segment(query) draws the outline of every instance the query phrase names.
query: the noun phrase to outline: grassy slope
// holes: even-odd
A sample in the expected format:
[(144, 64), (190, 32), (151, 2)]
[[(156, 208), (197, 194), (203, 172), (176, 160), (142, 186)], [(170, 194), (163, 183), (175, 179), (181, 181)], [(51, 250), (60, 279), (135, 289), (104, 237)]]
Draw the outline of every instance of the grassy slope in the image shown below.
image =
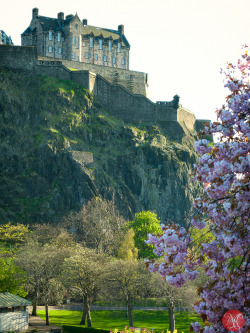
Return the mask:
[[(93, 328), (110, 330), (111, 329), (122, 329), (126, 326), (128, 326), (128, 319), (125, 315), (125, 311), (120, 311), (93, 311), (91, 312)], [(134, 327), (137, 327), (151, 329), (152, 327), (156, 330), (166, 330), (168, 327), (168, 311), (154, 311), (136, 310), (133, 311), (134, 323)], [(59, 326), (64, 325), (68, 325), (81, 326), (77, 324), (79, 324), (81, 317), (81, 312), (77, 311), (55, 310), (50, 310), (50, 319), (51, 323)], [(196, 315), (191, 313), (183, 312), (176, 312), (175, 316), (176, 318), (176, 328), (178, 332), (189, 333), (189, 327), (191, 322), (200, 321)], [(38, 313), (41, 318), (45, 319), (45, 311), (40, 310)]]

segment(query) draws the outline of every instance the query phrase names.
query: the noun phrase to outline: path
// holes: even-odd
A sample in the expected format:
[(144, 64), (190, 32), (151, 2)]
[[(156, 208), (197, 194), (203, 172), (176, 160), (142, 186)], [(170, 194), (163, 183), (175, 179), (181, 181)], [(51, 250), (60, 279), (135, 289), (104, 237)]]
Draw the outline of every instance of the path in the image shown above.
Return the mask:
[[(49, 310), (69, 310), (74, 311), (74, 310), (78, 311), (82, 311), (83, 309), (83, 305), (81, 304), (76, 303), (73, 303), (69, 304), (65, 304), (61, 306), (49, 306)], [(116, 307), (118, 306), (109, 306), (107, 307), (103, 306), (91, 305), (90, 308), (92, 310), (127, 310), (125, 306)], [(168, 311), (168, 307), (134, 307), (133, 310), (139, 310), (158, 311)], [(176, 307), (175, 310), (178, 311), (190, 311), (190, 309), (186, 308)], [(44, 310), (44, 306), (38, 306), (37, 309), (40, 310)], [(32, 306), (28, 306), (29, 312), (31, 312), (32, 308)]]
[(47, 327), (45, 320), (44, 320), (37, 316), (33, 316), (29, 315), (29, 324), (28, 331), (26, 332), (30, 332), (32, 330), (36, 329), (40, 332), (50, 332), (51, 329), (60, 329), (62, 328), (54, 325), (48, 325)]

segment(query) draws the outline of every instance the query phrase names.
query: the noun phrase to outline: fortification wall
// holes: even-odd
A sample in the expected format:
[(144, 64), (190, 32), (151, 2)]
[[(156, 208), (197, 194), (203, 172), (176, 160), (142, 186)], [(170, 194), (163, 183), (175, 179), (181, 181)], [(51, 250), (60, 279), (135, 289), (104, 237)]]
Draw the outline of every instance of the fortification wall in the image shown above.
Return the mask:
[(190, 111), (186, 109), (181, 106), (178, 108), (177, 115), (177, 120), (180, 124), (184, 124), (189, 130), (193, 130), (194, 128), (196, 119), (194, 114)]
[[(148, 95), (148, 76), (146, 73), (110, 67), (74, 61), (66, 60), (62, 59), (62, 63), (65, 67), (80, 70), (86, 70), (100, 75), (113, 84), (119, 84), (125, 87), (126, 89), (135, 94), (139, 94), (143, 95), (147, 97)], [(56, 59), (45, 57), (41, 57), (39, 56), (38, 60), (45, 61), (59, 61)]]
[(177, 109), (169, 104), (162, 105), (154, 103), (144, 96), (142, 95), (134, 95), (122, 86), (116, 84), (112, 84), (100, 75), (87, 71), (72, 71), (60, 63), (62, 61), (50, 61), (38, 60), (35, 69), (36, 74), (52, 76), (60, 79), (71, 80), (79, 84), (94, 93), (99, 99), (102, 105), (108, 109), (113, 115), (127, 122), (138, 121), (177, 121)]
[[(17, 47), (5, 45), (0, 47), (0, 66), (18, 70), (27, 70), (35, 74), (51, 76), (61, 79), (74, 81), (95, 94), (99, 99), (102, 105), (108, 109), (113, 115), (127, 122), (150, 122), (157, 121), (169, 127), (171, 131), (177, 135), (183, 133), (184, 128), (191, 130), (201, 128), (205, 121), (195, 120), (195, 115), (178, 104), (179, 97), (175, 96), (173, 102), (160, 102), (154, 103), (147, 98), (144, 94), (135, 94), (117, 83), (113, 84), (103, 76), (100, 73), (105, 73), (110, 69), (112, 73), (112, 68), (100, 68), (101, 66), (68, 61), (63, 61), (64, 65), (59, 61), (46, 58), (37, 60), (37, 53), (35, 47)], [(99, 73), (90, 71), (89, 69), (85, 70), (72, 71), (66, 67), (72, 66), (72, 63), (79, 66), (80, 70), (82, 64), (94, 70), (98, 67), (99, 69)], [(145, 78), (144, 73), (128, 71), (120, 69), (120, 73), (126, 78), (126, 75), (135, 76), (139, 79)]]
[(0, 65), (3, 67), (11, 68), (15, 69), (32, 70), (36, 64), (37, 58), (37, 49), (34, 47), (24, 47), (20, 46), (4, 45), (0, 45)]

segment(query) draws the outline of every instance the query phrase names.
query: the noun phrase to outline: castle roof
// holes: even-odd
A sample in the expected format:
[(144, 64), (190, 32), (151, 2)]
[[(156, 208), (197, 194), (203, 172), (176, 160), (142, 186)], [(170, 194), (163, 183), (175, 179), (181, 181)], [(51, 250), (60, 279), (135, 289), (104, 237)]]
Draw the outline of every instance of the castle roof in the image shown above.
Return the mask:
[[(88, 37), (92, 34), (95, 38), (99, 38), (101, 37), (107, 40), (112, 39), (114, 43), (118, 43), (119, 40), (122, 44), (122, 45), (127, 47), (130, 48), (130, 45), (127, 40), (124, 34), (122, 34), (119, 30), (115, 30), (97, 27), (88, 25), (84, 25), (83, 28), (83, 35)], [(61, 22), (56, 18), (52, 18), (44, 16), (37, 15), (36, 18), (40, 21), (43, 31), (47, 31), (52, 30), (56, 32), (61, 31), (64, 35), (64, 27), (70, 24), (71, 20), (76, 16), (72, 15), (67, 15), (65, 19)], [(30, 34), (35, 31), (29, 27), (22, 33), (22, 35), (26, 34)]]
[(83, 35), (88, 36), (92, 34), (95, 37), (99, 37), (101, 36), (105, 39), (113, 39), (113, 41), (117, 41), (120, 40), (123, 46), (130, 47), (130, 45), (127, 40), (125, 36), (118, 31), (109, 29), (96, 27), (94, 26), (87, 25), (83, 27)]
[(58, 20), (55, 18), (51, 18), (43, 16), (39, 16), (36, 18), (38, 18), (41, 24), (44, 31), (47, 31), (51, 29), (54, 31), (58, 31), (62, 30)]

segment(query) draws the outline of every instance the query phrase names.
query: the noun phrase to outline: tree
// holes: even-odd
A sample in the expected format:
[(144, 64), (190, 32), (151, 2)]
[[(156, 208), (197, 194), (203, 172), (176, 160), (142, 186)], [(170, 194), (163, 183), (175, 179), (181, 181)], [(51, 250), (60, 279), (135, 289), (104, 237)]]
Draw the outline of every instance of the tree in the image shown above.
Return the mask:
[(51, 304), (61, 304), (64, 292), (64, 288), (61, 282), (60, 276), (64, 259), (69, 255), (68, 249), (60, 248), (50, 244), (40, 244), (36, 241), (28, 243), (19, 251), (17, 257), (17, 263), (26, 274), (26, 281), (25, 288), (31, 298), (33, 306), (35, 306), (40, 303), (45, 305), (46, 317), (46, 325), (49, 325), (49, 315), (48, 306)]
[(16, 295), (23, 297), (27, 295), (27, 293), (23, 288), (23, 284), (25, 280), (25, 275), (23, 271), (15, 265), (15, 259), (18, 249), (22, 243), (24, 243), (27, 238), (30, 231), (29, 231), (28, 227), (21, 224), (14, 225), (10, 223), (0, 226), (0, 292), (4, 292), (8, 291)]
[(135, 301), (142, 297), (149, 297), (152, 293), (152, 289), (153, 285), (151, 282), (152, 278), (145, 268), (142, 262), (135, 260), (126, 261), (124, 260), (114, 260), (109, 263), (106, 268), (106, 271), (103, 277), (103, 286), (102, 291), (105, 297), (114, 299), (122, 301), (126, 304), (128, 312), (129, 324), (133, 328), (133, 316), (132, 312)]
[(82, 206), (81, 211), (69, 214), (64, 220), (64, 224), (74, 235), (77, 242), (83, 242), (88, 247), (96, 250), (100, 253), (104, 252), (110, 255), (117, 254), (117, 246), (122, 233), (122, 227), (126, 222), (119, 212), (115, 205), (113, 200), (108, 201), (95, 197), (86, 204)]
[(75, 295), (81, 296), (83, 300), (83, 312), (81, 320), (80, 325), (85, 325), (87, 319), (87, 327), (92, 327), (92, 324), (90, 310), (90, 304), (94, 302), (101, 287), (100, 279), (104, 268), (105, 262), (105, 257), (94, 250), (90, 249), (77, 245), (74, 250), (71, 251), (71, 256), (64, 261), (63, 268), (63, 280), (65, 285), (72, 294)]
[(117, 254), (118, 259), (129, 260), (136, 260), (138, 256), (138, 250), (135, 246), (135, 242), (134, 240), (135, 234), (133, 229), (131, 227), (125, 234), (120, 246), (118, 250), (118, 256)]
[(148, 234), (152, 233), (156, 234), (161, 233), (160, 222), (160, 221), (155, 213), (150, 211), (142, 211), (144, 212), (137, 213), (136, 212), (134, 221), (130, 222), (129, 226), (132, 227), (135, 233), (135, 245), (138, 249), (138, 257), (141, 258), (154, 258), (155, 256), (153, 252), (153, 246), (145, 243), (145, 239), (146, 239)]
[[(249, 80), (250, 68), (250, 59), (246, 48), (236, 67), (229, 63), (227, 69), (225, 87), (229, 88), (230, 92), (225, 104), (217, 111), (218, 121), (207, 125), (195, 145), (197, 152), (201, 155), (195, 169), (195, 180), (204, 183), (204, 195), (194, 201), (196, 212), (191, 221), (187, 230), (175, 224), (162, 227), (162, 233), (159, 237), (152, 234), (148, 236), (147, 244), (154, 244), (156, 256), (164, 256), (164, 263), (158, 266), (153, 261), (147, 261), (148, 269), (161, 273), (169, 284), (176, 286), (181, 286), (188, 280), (194, 280), (198, 275), (197, 267), (204, 266), (208, 282), (198, 289), (200, 299), (194, 307), (205, 323), (203, 329), (197, 322), (191, 324), (191, 330), (205, 333), (226, 332), (222, 322), (223, 315), (229, 310), (236, 309), (243, 313), (245, 320), (245, 324), (240, 332), (247, 332), (250, 322), (249, 312), (250, 294), (249, 250), (250, 210), (250, 107), (250, 84)], [(190, 235), (193, 228), (203, 229), (206, 225), (208, 220), (214, 239), (200, 242), (199, 248), (200, 254), (194, 256), (191, 250), (195, 241)], [(211, 146), (204, 136), (216, 133), (220, 135), (220, 141)]]

